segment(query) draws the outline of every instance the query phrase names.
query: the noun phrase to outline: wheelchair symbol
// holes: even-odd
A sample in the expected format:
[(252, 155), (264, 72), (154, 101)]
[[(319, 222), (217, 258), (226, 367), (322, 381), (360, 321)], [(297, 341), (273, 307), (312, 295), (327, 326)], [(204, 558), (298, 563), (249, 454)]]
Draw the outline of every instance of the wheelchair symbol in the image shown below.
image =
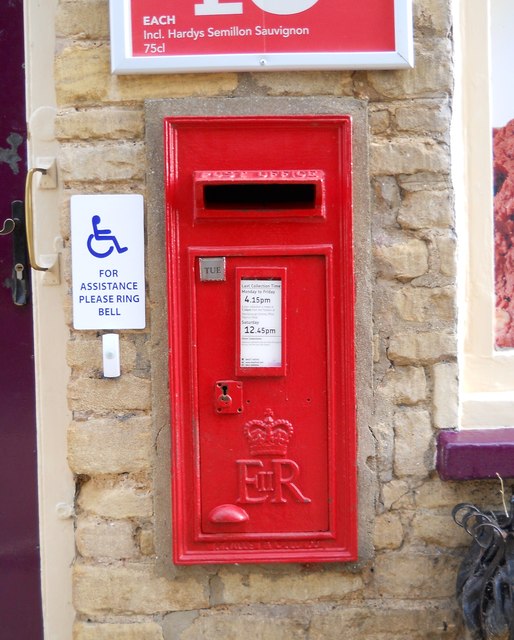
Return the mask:
[[(95, 214), (92, 218), (93, 233), (88, 238), (87, 243), (87, 247), (90, 253), (97, 258), (107, 258), (115, 248), (119, 254), (123, 253), (127, 251), (129, 247), (121, 247), (116, 237), (112, 233), (110, 229), (99, 229), (98, 226), (101, 221), (101, 217)], [(110, 244), (106, 250), (102, 252), (100, 251), (98, 245), (93, 249), (93, 242), (97, 243), (104, 242), (109, 242)]]

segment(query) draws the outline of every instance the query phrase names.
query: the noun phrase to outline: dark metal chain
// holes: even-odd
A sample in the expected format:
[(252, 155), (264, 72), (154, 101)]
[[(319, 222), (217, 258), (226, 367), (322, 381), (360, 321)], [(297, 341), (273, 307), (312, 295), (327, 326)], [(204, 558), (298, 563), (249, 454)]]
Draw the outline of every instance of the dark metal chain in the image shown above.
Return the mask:
[(464, 620), (473, 640), (514, 640), (514, 495), (506, 512), (483, 512), (475, 505), (464, 503), (456, 505), (452, 512), (453, 520), (471, 536), (473, 540), (459, 568), (456, 587), (458, 600), (462, 609)]

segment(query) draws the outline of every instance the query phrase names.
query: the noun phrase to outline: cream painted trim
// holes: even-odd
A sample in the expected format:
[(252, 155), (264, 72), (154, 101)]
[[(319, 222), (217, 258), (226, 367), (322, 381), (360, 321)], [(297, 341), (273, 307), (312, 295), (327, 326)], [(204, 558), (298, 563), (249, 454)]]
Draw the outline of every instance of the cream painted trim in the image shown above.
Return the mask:
[[(33, 294), (38, 462), (39, 511), (44, 637), (49, 640), (67, 640), (71, 639), (74, 615), (71, 596), (71, 569), (75, 553), (73, 523), (74, 480), (67, 464), (67, 451), (66, 436), (70, 417), (66, 399), (67, 384), (69, 375), (65, 353), (68, 336), (63, 303), (66, 291), (64, 284), (54, 284), (47, 274), (32, 271)], [(29, 166), (35, 167), (41, 158), (58, 157), (58, 144), (54, 139), (55, 93), (53, 70), (55, 40), (54, 25), (58, 0), (47, 0), (43, 3), (25, 0), (25, 44), (27, 111), (29, 131)], [(36, 250), (41, 254), (53, 253), (60, 248), (59, 233), (60, 190), (58, 181), (56, 188), (42, 189), (39, 180), (35, 180), (34, 203)]]
[(460, 314), (460, 427), (501, 427), (514, 425), (514, 403), (511, 398), (514, 387), (514, 351), (494, 351), (494, 277), (492, 151), (490, 88), (490, 0), (454, 0), (456, 30), (455, 103), (452, 146), (459, 241)]

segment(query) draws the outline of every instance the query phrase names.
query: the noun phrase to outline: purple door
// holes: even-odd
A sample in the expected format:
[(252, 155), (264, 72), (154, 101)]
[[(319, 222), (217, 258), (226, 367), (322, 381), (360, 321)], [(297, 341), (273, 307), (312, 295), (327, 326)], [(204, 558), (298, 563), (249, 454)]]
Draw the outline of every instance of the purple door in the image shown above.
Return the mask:
[[(41, 606), (37, 503), (37, 477), (32, 312), (30, 299), (24, 304), (24, 292), (18, 288), (15, 305), (11, 283), (13, 276), (13, 233), (0, 236), (0, 527), (0, 637), (21, 640), (39, 640), (43, 638)], [(2, 91), (0, 108), (0, 229), (9, 230), (9, 225), (3, 222), (11, 216), (11, 203), (16, 200), (23, 200), (26, 171), (26, 132), (24, 99), (23, 0), (11, 0), (0, 3), (0, 84)], [(19, 266), (14, 277), (23, 277), (28, 269), (21, 273)], [(19, 264), (19, 246), (15, 262)]]

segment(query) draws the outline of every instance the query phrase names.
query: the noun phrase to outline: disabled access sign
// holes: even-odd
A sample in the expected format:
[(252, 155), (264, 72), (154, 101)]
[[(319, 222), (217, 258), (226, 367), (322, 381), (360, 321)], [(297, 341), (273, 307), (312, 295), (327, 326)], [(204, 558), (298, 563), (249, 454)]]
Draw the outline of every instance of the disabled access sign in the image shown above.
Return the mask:
[(145, 327), (144, 230), (144, 209), (143, 196), (136, 194), (96, 194), (92, 195), (76, 195), (71, 197), (71, 237), (72, 259), (73, 313), (74, 328), (87, 330), (110, 329), (141, 329)]

